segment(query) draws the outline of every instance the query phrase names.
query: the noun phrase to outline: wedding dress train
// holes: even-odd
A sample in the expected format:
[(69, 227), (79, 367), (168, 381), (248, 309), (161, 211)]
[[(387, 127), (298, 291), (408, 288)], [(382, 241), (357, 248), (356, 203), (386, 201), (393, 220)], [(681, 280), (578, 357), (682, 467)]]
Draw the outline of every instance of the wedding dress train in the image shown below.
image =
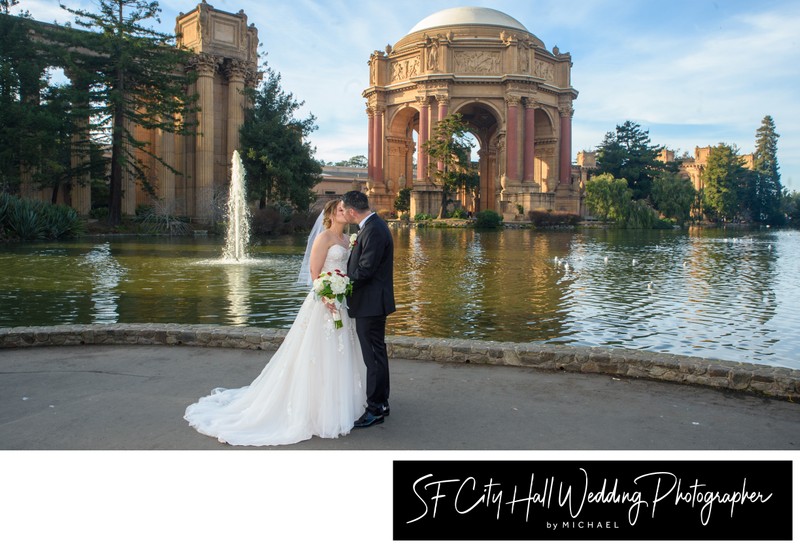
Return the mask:
[[(365, 368), (353, 321), (343, 309), (341, 316), (343, 328), (335, 329), (331, 312), (317, 298), (312, 290), (307, 296), (282, 344), (260, 374), (249, 386), (233, 389), (216, 388), (212, 392), (187, 408), (184, 418), (198, 431), (232, 445), (278, 445), (295, 443), (313, 437), (334, 438), (348, 433), (366, 406), (364, 382)], [(339, 270), (345, 272), (349, 250), (335, 244), (328, 251), (323, 271)]]

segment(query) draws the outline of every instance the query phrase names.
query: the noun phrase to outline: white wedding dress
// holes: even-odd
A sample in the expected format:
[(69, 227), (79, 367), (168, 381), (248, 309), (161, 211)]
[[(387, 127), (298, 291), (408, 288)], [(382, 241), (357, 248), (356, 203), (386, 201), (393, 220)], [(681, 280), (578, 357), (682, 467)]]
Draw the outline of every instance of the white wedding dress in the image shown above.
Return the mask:
[[(307, 296), (283, 342), (261, 373), (249, 386), (235, 389), (216, 388), (212, 392), (187, 408), (184, 418), (199, 432), (229, 444), (254, 446), (291, 444), (313, 437), (334, 438), (348, 433), (366, 406), (364, 380), (365, 368), (353, 321), (343, 308), (340, 315), (344, 326), (338, 329), (334, 327), (332, 314), (312, 290)], [(345, 273), (349, 250), (339, 245), (329, 247), (323, 271), (338, 269)]]

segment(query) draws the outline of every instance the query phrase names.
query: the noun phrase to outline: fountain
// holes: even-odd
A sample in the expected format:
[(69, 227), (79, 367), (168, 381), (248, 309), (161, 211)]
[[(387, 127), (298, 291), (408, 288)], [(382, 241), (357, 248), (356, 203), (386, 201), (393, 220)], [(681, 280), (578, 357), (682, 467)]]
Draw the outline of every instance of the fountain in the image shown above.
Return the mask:
[(249, 213), (247, 202), (243, 166), (239, 152), (234, 150), (232, 161), (232, 170), (227, 212), (228, 223), (225, 247), (222, 260), (239, 262), (248, 260), (247, 250), (250, 236)]

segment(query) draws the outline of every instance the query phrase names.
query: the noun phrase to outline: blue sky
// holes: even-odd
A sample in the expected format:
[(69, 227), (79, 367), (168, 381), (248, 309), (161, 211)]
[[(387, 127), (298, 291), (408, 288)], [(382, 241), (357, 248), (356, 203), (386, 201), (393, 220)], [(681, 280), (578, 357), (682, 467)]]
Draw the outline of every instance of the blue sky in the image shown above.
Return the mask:
[[(668, 2), (649, 0), (527, 0), (483, 1), (409, 0), (397, 4), (362, 0), (307, 0), (281, 1), (259, 0), (209, 0), (216, 9), (232, 12), (244, 11), (257, 28), (269, 65), (282, 75), (283, 88), (305, 102), (301, 115), (312, 112), (320, 128), (310, 137), (320, 160), (335, 161), (366, 153), (367, 121), (362, 91), (367, 86), (369, 53), (403, 37), (418, 21), (439, 10), (466, 5), (489, 7), (514, 16), (551, 49), (555, 45), (573, 55), (572, 85), (578, 90), (573, 123), (573, 160), (577, 151), (595, 149), (606, 133), (630, 119), (649, 131), (652, 143), (693, 154), (695, 146), (734, 144), (744, 153), (753, 152), (757, 128), (767, 113), (774, 118), (779, 137), (779, 163), (784, 186), (800, 192), (800, 49), (796, 30), (800, 28), (800, 3), (793, 0), (763, 0), (759, 2), (732, 0), (675, 0)], [(21, 0), (19, 7), (29, 10), (37, 20), (66, 21), (71, 17), (58, 7), (58, 0)], [(155, 28), (172, 32), (176, 14), (193, 10), (197, 0), (161, 0), (162, 23)], [(61, 0), (71, 7), (92, 8), (93, 0)]]

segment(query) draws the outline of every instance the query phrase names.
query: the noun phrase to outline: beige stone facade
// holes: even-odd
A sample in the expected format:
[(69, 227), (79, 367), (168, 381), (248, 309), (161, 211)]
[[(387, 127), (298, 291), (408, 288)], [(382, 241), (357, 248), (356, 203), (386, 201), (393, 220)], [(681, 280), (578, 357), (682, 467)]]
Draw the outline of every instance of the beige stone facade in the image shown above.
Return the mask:
[(543, 42), (512, 17), (488, 8), (457, 8), (440, 11), (422, 20), (405, 37), (370, 56), (369, 86), (364, 92), (369, 122), (368, 141), (368, 193), (374, 209), (389, 209), (401, 187), (412, 187), (412, 216), (418, 213), (436, 214), (442, 196), (432, 177), (436, 169), (419, 145), (431, 137), (437, 122), (452, 112), (461, 114), (479, 143), (480, 189), (475, 195), (454, 196), (465, 209), (476, 211), (491, 209), (510, 217), (522, 210), (543, 209), (580, 213), (582, 191), (579, 172), (572, 174), (571, 151), (572, 106), (578, 92), (570, 86), (571, 56), (556, 49), (547, 50)]
[[(176, 33), (180, 38), (179, 43), (195, 52), (189, 67), (176, 67), (176, 71), (196, 70), (199, 77), (188, 93), (198, 93), (200, 112), (196, 114), (197, 135), (181, 136), (159, 130), (136, 127), (128, 128), (138, 140), (150, 143), (150, 151), (163, 159), (178, 171), (177, 175), (148, 154), (137, 151), (136, 156), (149, 170), (157, 195), (155, 200), (126, 173), (123, 177), (123, 192), (122, 211), (123, 215), (134, 215), (137, 205), (157, 203), (165, 212), (188, 216), (199, 222), (210, 222), (214, 217), (215, 209), (225, 198), (233, 152), (239, 145), (239, 130), (244, 120), (245, 98), (242, 92), (246, 87), (255, 87), (258, 82), (258, 32), (254, 25), (248, 25), (244, 11), (233, 14), (215, 9), (204, 0), (188, 14), (181, 13), (176, 20)], [(89, 175), (82, 175), (85, 180), (74, 180), (66, 193), (61, 187), (58, 202), (71, 204), (80, 214), (88, 214), (91, 207), (91, 190), (85, 178)], [(23, 196), (50, 201), (50, 189), (39, 190), (23, 182), (21, 192)], [(75, 157), (72, 164), (77, 165), (83, 158)]]

